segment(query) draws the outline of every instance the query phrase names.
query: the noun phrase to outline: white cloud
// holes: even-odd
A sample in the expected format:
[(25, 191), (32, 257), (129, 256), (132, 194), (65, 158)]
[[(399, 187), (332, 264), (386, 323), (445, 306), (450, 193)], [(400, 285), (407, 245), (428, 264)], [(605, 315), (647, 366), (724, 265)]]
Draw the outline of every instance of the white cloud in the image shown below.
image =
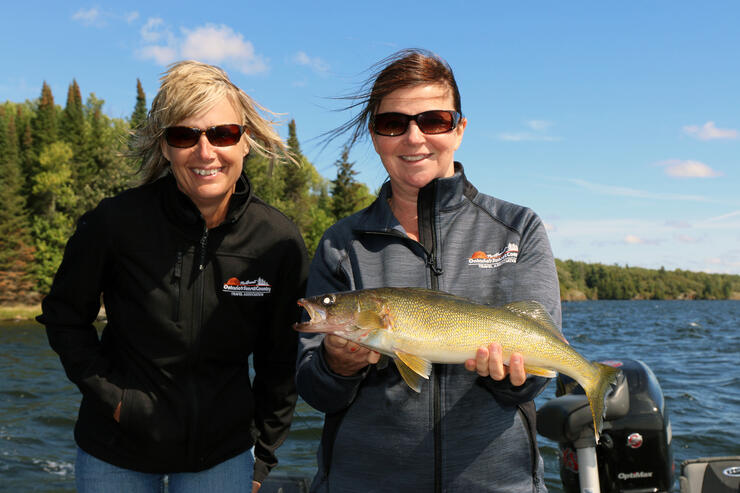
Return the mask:
[(186, 38), (182, 41), (181, 52), (183, 57), (211, 63), (227, 63), (234, 66), (243, 73), (248, 74), (263, 72), (267, 70), (267, 64), (263, 57), (257, 55), (251, 42), (244, 40), (242, 34), (234, 32), (230, 27), (223, 25), (218, 26), (210, 24), (191, 30), (183, 29)]
[(139, 18), (139, 13), (136, 11), (131, 11), (133, 12), (126, 13), (124, 16), (125, 21), (130, 24), (131, 23), (132, 23)]
[(167, 65), (177, 60), (178, 56), (176, 49), (168, 46), (148, 46), (143, 48), (139, 52), (140, 56), (145, 59), (151, 59), (160, 65)]
[(325, 61), (318, 57), (311, 57), (303, 51), (299, 51), (294, 55), (293, 60), (296, 64), (303, 66), (307, 66), (316, 72), (323, 73), (327, 72), (329, 69), (329, 65)]
[(159, 30), (164, 26), (164, 21), (160, 18), (149, 18), (144, 26), (141, 27), (140, 32), (142, 38), (145, 42), (150, 43), (155, 43), (162, 39), (165, 33)]
[(514, 132), (506, 132), (500, 133), (496, 136), (499, 140), (513, 142), (535, 141), (550, 142), (554, 142), (562, 140), (560, 137), (551, 136), (547, 132), (549, 128), (553, 125), (551, 122), (543, 120), (529, 120), (523, 123), (532, 131)]
[(591, 191), (595, 193), (616, 196), (622, 196), (655, 200), (671, 200), (701, 202), (714, 202), (706, 197), (696, 195), (688, 195), (664, 193), (658, 193), (637, 189), (592, 183), (581, 179), (567, 179), (566, 181)]
[(645, 242), (646, 241), (637, 236), (629, 234), (625, 236), (624, 241), (625, 243), (630, 244), (644, 244)]
[(659, 166), (665, 166), (665, 173), (670, 176), (678, 178), (708, 178), (722, 176), (722, 173), (715, 171), (707, 165), (699, 161), (687, 160), (668, 160), (658, 163)]
[(683, 128), (684, 133), (700, 140), (731, 139), (737, 139), (740, 135), (739, 131), (732, 129), (721, 129), (716, 127), (714, 121), (709, 121), (700, 127), (695, 125), (685, 126)]
[(185, 28), (181, 29), (182, 37), (175, 36), (160, 18), (150, 18), (141, 29), (140, 34), (144, 45), (138, 52), (142, 58), (151, 59), (162, 66), (180, 59), (192, 59), (208, 63), (221, 64), (232, 67), (245, 74), (264, 72), (268, 69), (267, 62), (264, 58), (256, 53), (253, 44), (231, 28), (225, 25), (207, 24), (191, 30)]
[(547, 121), (541, 120), (531, 120), (527, 122), (526, 121), (527, 126), (531, 128), (533, 130), (540, 131), (545, 130), (550, 127), (552, 123)]
[(562, 140), (561, 138), (544, 135), (540, 135), (526, 132), (521, 132), (517, 133), (501, 133), (497, 135), (499, 140), (515, 142), (526, 141), (537, 141), (554, 142)]
[(103, 16), (102, 12), (98, 8), (94, 7), (89, 9), (81, 9), (73, 14), (72, 19), (81, 23), (87, 26), (95, 26), (100, 27), (104, 25)]

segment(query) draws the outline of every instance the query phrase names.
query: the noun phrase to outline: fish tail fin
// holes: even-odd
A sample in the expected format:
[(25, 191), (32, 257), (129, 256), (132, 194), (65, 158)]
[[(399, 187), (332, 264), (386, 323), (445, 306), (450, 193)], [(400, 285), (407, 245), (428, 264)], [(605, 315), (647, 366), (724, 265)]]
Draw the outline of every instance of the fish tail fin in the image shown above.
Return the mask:
[(596, 362), (592, 362), (598, 374), (594, 377), (584, 389), (590, 405), (593, 421), (596, 442), (598, 443), (600, 433), (603, 425), (603, 421), (605, 410), (605, 400), (607, 392), (616, 381), (619, 370), (611, 366)]

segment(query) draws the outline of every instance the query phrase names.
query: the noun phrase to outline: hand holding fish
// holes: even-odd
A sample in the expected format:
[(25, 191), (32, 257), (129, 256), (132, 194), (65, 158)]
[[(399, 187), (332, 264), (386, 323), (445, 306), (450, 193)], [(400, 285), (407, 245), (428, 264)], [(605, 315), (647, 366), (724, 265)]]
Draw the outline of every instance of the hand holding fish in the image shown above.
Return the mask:
[(324, 348), (326, 361), (332, 371), (337, 374), (344, 376), (351, 376), (369, 364), (374, 364), (378, 362), (380, 358), (380, 354), (338, 336), (328, 334), (324, 339)]
[(520, 353), (512, 353), (508, 365), (504, 364), (503, 350), (501, 345), (497, 343), (492, 343), (486, 347), (483, 346), (477, 349), (475, 359), (469, 359), (465, 361), (465, 366), (467, 370), (477, 372), (480, 377), (490, 377), (497, 381), (502, 380), (509, 374), (512, 385), (517, 386), (523, 385), (526, 380), (523, 357)]

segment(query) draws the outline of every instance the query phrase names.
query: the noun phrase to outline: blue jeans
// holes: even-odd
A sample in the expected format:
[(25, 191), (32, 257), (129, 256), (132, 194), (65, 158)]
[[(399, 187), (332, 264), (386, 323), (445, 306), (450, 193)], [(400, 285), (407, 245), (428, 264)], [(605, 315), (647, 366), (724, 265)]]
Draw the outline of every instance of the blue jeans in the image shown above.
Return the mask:
[(255, 459), (253, 449), (249, 450), (210, 469), (194, 473), (184, 473), (162, 474), (144, 473), (118, 467), (96, 458), (78, 448), (75, 469), (76, 486), (78, 493), (208, 493), (212, 492), (227, 493), (250, 493), (252, 489), (252, 482)]

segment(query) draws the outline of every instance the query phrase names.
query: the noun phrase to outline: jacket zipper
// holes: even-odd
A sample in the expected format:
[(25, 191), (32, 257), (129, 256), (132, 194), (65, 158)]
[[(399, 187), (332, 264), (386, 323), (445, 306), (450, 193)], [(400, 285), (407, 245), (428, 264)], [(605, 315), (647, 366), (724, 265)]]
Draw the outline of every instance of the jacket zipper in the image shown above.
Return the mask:
[(191, 400), (191, 407), (193, 411), (191, 426), (191, 438), (189, 442), (189, 457), (191, 462), (198, 470), (204, 458), (197, 455), (199, 438), (198, 434), (199, 426), (198, 387), (195, 380), (198, 358), (199, 330), (203, 315), (204, 272), (206, 261), (206, 254), (208, 235), (208, 229), (205, 225), (199, 243), (200, 251), (198, 255), (198, 271), (194, 273), (195, 277), (193, 296), (193, 313), (190, 333), (191, 349), (188, 360), (190, 371), (189, 383)]
[[(438, 248), (437, 239), (436, 221), (434, 215), (435, 202), (437, 193), (437, 181), (434, 180), (420, 191), (417, 204), (417, 212), (419, 224), (419, 239), (427, 254), (426, 265), (431, 273), (431, 289), (439, 291), (439, 277), (443, 272), (437, 253)], [(442, 493), (442, 467), (441, 406), (441, 379), (444, 372), (444, 364), (434, 364), (432, 373), (433, 393), (433, 423), (434, 445), (434, 493)]]
[(174, 296), (173, 320), (177, 321), (180, 320), (179, 314), (180, 306), (180, 286), (182, 275), (183, 254), (182, 251), (178, 250), (176, 256), (176, 261), (173, 273), (172, 280)]

